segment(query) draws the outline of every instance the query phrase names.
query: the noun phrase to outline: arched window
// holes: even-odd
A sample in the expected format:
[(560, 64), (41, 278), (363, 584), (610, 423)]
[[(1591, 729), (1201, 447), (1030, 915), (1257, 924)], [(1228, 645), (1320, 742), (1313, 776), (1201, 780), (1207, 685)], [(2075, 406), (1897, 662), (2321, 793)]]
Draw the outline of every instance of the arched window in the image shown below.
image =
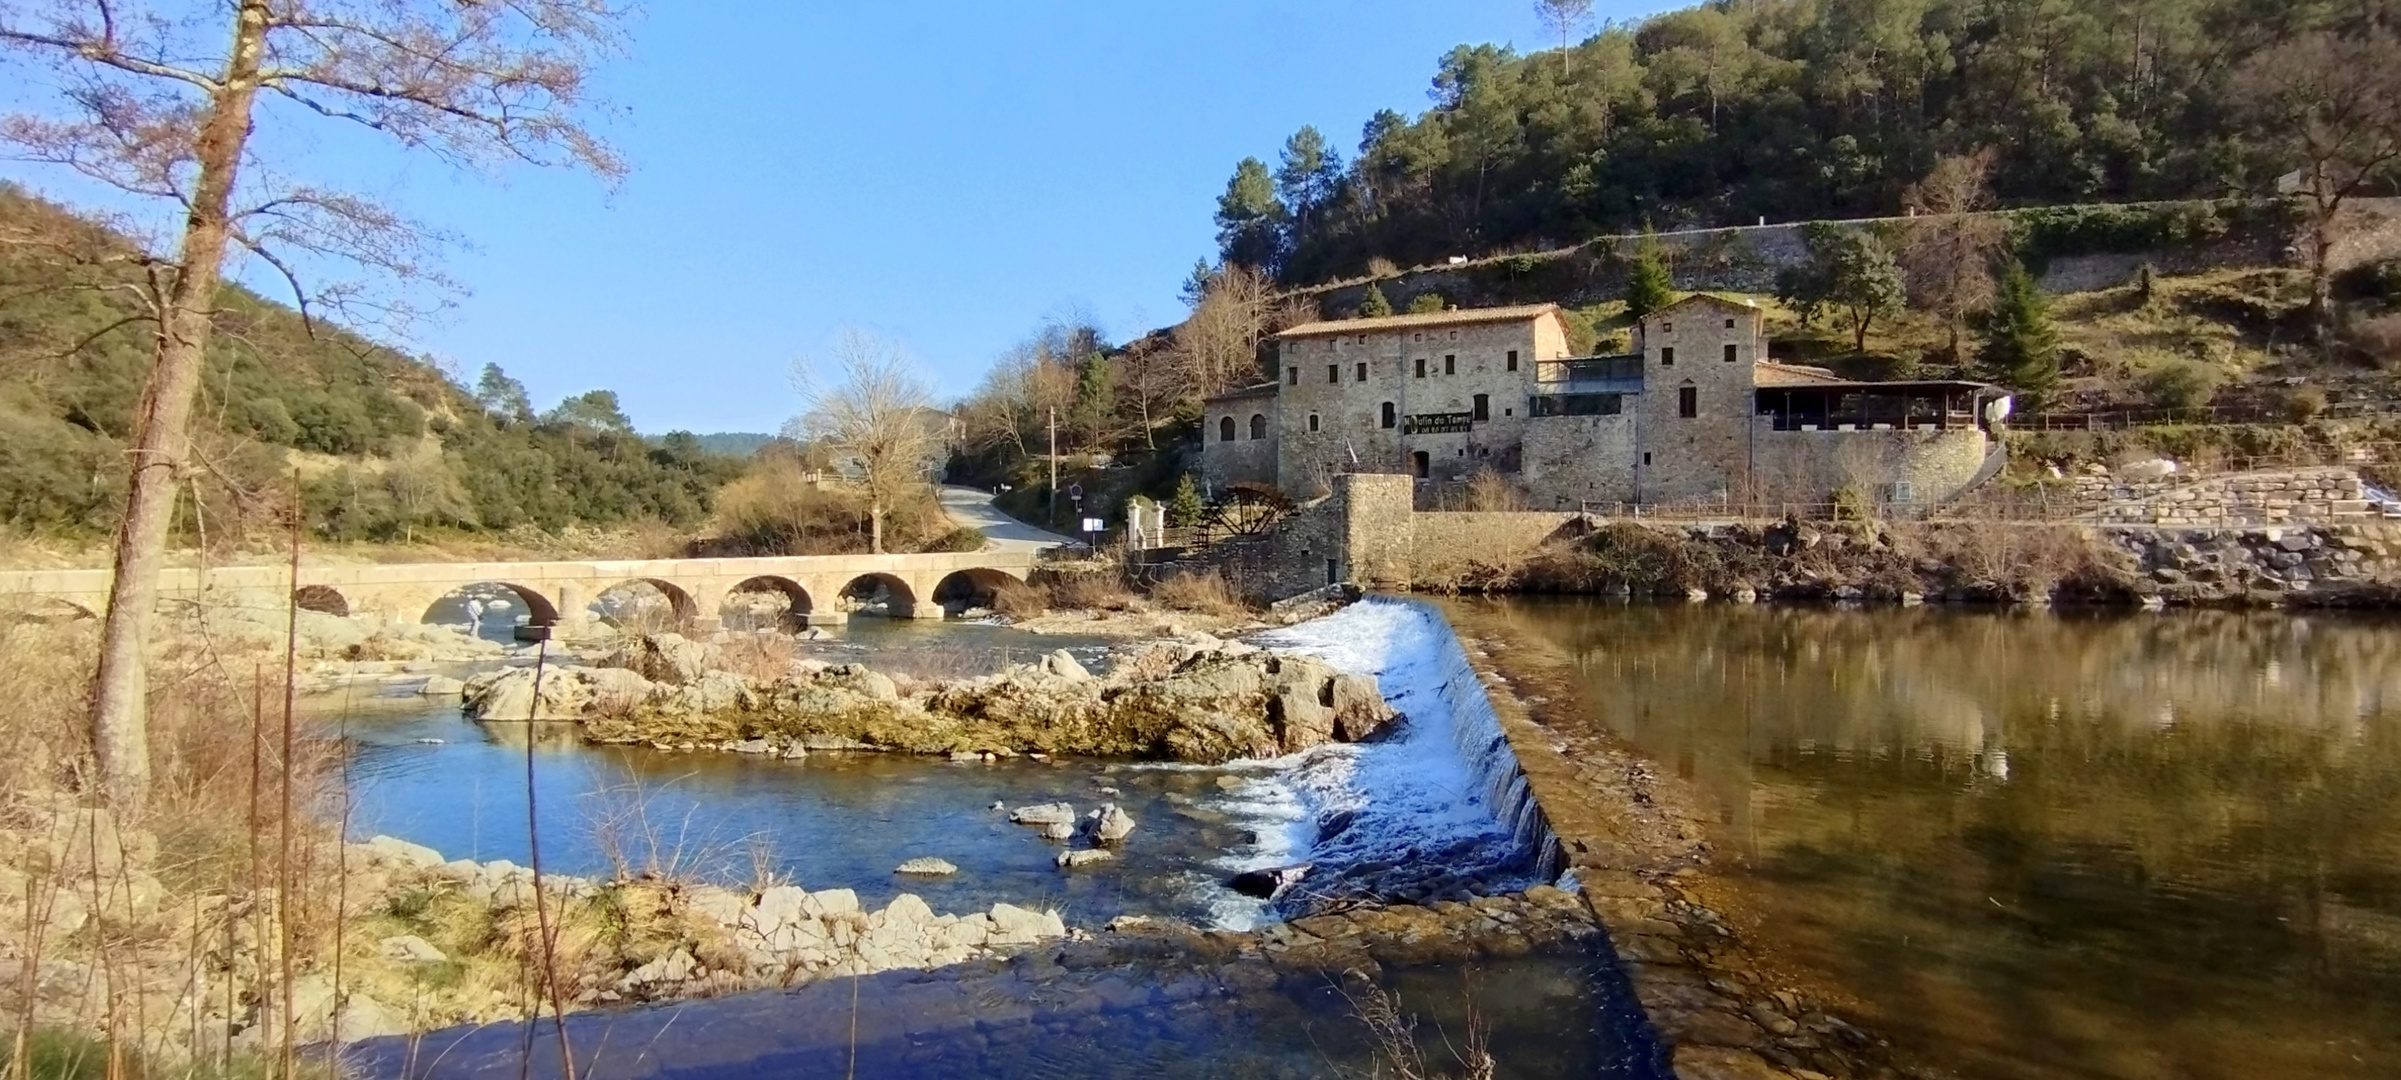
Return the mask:
[(1395, 403), (1389, 402), (1383, 402), (1381, 408), (1381, 428), (1390, 429), (1396, 427), (1397, 419), (1397, 412)]
[(1222, 417), (1219, 425), (1220, 437), (1220, 442), (1228, 442), (1235, 441), (1237, 432), (1236, 421), (1230, 416)]
[(1319, 414), (1313, 413), (1308, 414), (1307, 423), (1309, 432), (1316, 432), (1320, 430), (1320, 421)]
[(1263, 414), (1254, 414), (1250, 420), (1250, 440), (1261, 440), (1267, 437), (1267, 421)]

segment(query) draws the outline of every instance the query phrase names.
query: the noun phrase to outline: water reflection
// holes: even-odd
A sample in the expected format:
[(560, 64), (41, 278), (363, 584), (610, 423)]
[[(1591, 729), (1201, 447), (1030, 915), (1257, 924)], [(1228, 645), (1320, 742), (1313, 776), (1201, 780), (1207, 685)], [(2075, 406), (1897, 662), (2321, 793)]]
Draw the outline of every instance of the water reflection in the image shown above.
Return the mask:
[(1722, 859), (1743, 869), (1760, 940), (1795, 968), (1827, 975), (1913, 1052), (1974, 1078), (2401, 1076), (2401, 625), (2377, 620), (2215, 613), (2124, 616), (1637, 606), (1519, 601), (1494, 608), (1535, 643), (1563, 650), (1581, 676), (1581, 714), (1695, 783), (1715, 802)]

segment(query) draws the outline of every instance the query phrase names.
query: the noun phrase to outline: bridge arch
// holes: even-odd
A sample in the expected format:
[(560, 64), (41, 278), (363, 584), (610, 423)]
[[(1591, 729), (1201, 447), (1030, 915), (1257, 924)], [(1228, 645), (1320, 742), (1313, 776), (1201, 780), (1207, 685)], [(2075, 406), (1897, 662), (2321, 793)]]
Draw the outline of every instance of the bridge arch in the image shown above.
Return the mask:
[(293, 591), (292, 599), (295, 606), (300, 609), (346, 618), (351, 614), (351, 603), (340, 591), (330, 586), (318, 584), (301, 586)]
[(798, 581), (778, 575), (762, 575), (739, 582), (729, 590), (719, 604), (718, 615), (720, 625), (727, 630), (784, 629), (797, 631), (813, 609), (813, 599)]
[(913, 615), (918, 599), (915, 591), (905, 579), (892, 573), (878, 571), (857, 575), (840, 590), (841, 603), (850, 611), (904, 618)]
[[(467, 603), (474, 600), (491, 601), (497, 598), (509, 604), (501, 613), (485, 616), (485, 621), (513, 625), (518, 610), (522, 610), (531, 626), (550, 626), (559, 622), (559, 612), (555, 604), (539, 591), (523, 585), (499, 581), (483, 581), (457, 586), (431, 602), (424, 610), (418, 621), (426, 623), (464, 623), (468, 621)], [(507, 618), (498, 618), (496, 614), (505, 614)]]
[(699, 616), (698, 604), (686, 589), (666, 579), (641, 577), (615, 583), (595, 593), (588, 607), (603, 620), (617, 627), (649, 632), (671, 630), (688, 625)]
[(1012, 584), (1022, 585), (1024, 581), (1005, 571), (992, 568), (971, 568), (951, 572), (935, 584), (930, 599), (947, 611), (956, 608), (991, 608), (999, 591)]

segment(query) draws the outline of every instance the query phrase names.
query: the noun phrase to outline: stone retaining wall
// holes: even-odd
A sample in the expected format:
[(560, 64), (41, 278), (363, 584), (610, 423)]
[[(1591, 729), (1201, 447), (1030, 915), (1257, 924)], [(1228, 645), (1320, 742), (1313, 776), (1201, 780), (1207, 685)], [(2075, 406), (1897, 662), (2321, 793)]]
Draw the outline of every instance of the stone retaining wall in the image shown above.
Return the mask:
[(2196, 480), (2181, 478), (2143, 480), (2101, 475), (2078, 476), (2073, 482), (2075, 505), (2088, 508), (2081, 519), (2100, 524), (2201, 525), (2253, 525), (2292, 522), (2364, 521), (2377, 513), (2367, 498), (2364, 482), (2354, 468), (2328, 467), (2246, 473)]

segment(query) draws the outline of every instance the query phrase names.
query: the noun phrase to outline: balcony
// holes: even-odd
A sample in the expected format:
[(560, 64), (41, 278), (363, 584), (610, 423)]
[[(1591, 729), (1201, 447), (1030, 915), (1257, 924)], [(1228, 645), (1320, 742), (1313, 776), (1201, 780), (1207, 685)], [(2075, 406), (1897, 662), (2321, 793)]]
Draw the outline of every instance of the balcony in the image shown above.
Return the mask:
[(1637, 354), (1572, 358), (1537, 362), (1534, 393), (1541, 395), (1558, 395), (1610, 393), (1641, 393), (1643, 386), (1643, 357)]

